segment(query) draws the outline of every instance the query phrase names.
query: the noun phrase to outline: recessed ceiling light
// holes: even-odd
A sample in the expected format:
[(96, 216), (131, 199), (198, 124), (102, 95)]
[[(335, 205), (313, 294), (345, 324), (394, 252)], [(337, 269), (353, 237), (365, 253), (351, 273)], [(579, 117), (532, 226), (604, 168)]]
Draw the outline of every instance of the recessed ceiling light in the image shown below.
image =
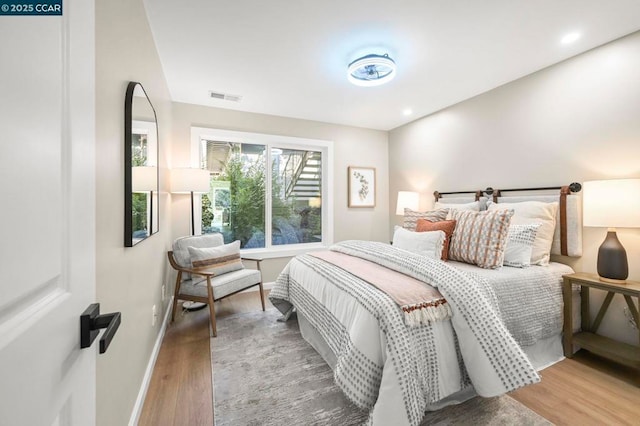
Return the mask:
[(581, 34), (577, 32), (573, 32), (566, 35), (561, 39), (561, 43), (564, 44), (569, 44), (574, 42), (580, 38)]
[(402, 115), (408, 116), (412, 114), (413, 113), (412, 109), (408, 108), (404, 109), (402, 113), (404, 114)]
[(396, 63), (386, 54), (382, 55), (374, 54), (370, 54), (355, 60), (348, 65), (348, 80), (353, 84), (360, 86), (376, 86), (384, 84), (390, 81), (395, 77), (396, 71)]

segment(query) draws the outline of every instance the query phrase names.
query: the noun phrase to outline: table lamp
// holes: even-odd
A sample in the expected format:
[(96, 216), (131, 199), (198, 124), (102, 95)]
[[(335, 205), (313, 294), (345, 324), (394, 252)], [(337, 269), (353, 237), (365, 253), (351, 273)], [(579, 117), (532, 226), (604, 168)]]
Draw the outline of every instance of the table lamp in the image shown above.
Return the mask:
[(416, 211), (419, 207), (419, 195), (417, 192), (407, 191), (399, 191), (398, 194), (397, 204), (396, 211), (396, 215), (404, 215), (404, 209), (408, 208)]
[(584, 196), (583, 200), (584, 212), (584, 226), (593, 227), (608, 227), (606, 238), (598, 250), (597, 271), (601, 281), (615, 283), (624, 283), (628, 276), (628, 263), (626, 251), (617, 237), (616, 228), (635, 228), (640, 227), (640, 179), (614, 179), (583, 182)]

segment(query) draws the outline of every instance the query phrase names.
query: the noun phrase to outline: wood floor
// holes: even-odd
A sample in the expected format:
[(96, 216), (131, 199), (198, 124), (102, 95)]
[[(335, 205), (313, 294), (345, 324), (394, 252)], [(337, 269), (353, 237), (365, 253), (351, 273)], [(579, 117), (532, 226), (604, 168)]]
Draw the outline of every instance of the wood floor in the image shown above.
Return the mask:
[[(543, 371), (541, 383), (512, 392), (511, 396), (558, 426), (567, 425), (640, 425), (640, 375), (636, 372), (609, 362), (586, 352), (580, 352), (572, 359), (566, 359)], [(196, 426), (213, 424), (211, 369), (209, 342), (208, 309), (180, 314), (167, 331), (155, 367), (139, 423), (141, 425), (185, 425)], [(256, 292), (239, 294), (216, 303), (217, 319), (235, 313), (261, 309), (259, 297)]]
[[(179, 312), (174, 323), (170, 324), (166, 332), (155, 366), (141, 415), (138, 424), (151, 426), (176, 425), (198, 426), (213, 425), (213, 404), (210, 348), (209, 310), (205, 308), (194, 312)], [(217, 318), (221, 318), (235, 313), (261, 309), (260, 299), (257, 292), (238, 294), (215, 303)], [(265, 297), (269, 293), (265, 290)]]

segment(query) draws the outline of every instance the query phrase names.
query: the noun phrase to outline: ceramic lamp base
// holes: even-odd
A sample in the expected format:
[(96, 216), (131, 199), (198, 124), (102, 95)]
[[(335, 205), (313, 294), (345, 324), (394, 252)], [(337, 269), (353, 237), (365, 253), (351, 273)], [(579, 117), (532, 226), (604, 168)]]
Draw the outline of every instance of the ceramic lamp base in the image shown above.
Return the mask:
[(616, 230), (612, 228), (607, 232), (607, 236), (598, 250), (597, 271), (601, 281), (616, 283), (624, 283), (628, 276), (628, 264), (626, 251), (617, 237)]

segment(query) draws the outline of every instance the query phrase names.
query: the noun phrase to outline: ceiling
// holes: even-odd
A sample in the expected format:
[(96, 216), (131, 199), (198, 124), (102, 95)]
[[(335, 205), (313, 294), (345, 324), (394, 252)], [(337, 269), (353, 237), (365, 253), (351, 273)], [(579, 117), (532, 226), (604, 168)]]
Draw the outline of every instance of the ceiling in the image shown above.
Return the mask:
[[(146, 9), (173, 101), (385, 130), (391, 129), (459, 102), (640, 29), (640, 1), (636, 0), (367, 0), (190, 0), (186, 2), (171, 0), (145, 0)], [(360, 87), (349, 84), (346, 77), (347, 64), (368, 53), (389, 54), (398, 65), (397, 77), (388, 84), (376, 87)], [(241, 103), (209, 98), (210, 91), (242, 96)], [(572, 44), (561, 44), (562, 36), (577, 31), (582, 36)], [(413, 110), (409, 116), (402, 113), (407, 109)]]

